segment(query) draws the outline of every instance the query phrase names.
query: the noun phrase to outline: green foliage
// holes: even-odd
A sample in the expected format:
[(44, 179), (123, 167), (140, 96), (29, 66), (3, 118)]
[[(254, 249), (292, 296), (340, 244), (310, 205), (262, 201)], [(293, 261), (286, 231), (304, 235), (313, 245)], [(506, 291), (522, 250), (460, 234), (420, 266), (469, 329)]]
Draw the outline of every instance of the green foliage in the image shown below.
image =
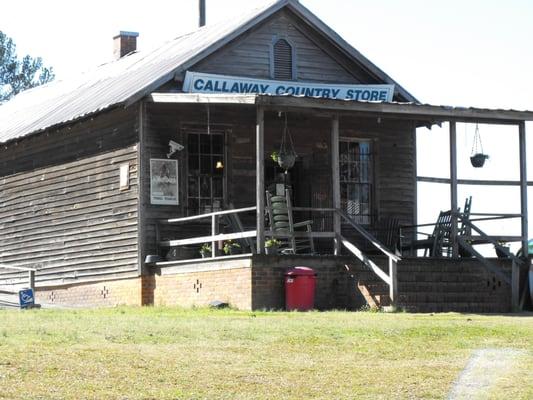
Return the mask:
[(280, 245), (281, 243), (280, 241), (274, 238), (266, 240), (265, 245), (265, 247), (275, 247)]
[(224, 242), (223, 251), (226, 255), (228, 255), (232, 253), (232, 251), (233, 251), (240, 248), (241, 247), (240, 244), (230, 239)]
[(200, 249), (200, 254), (205, 255), (210, 255), (212, 251), (211, 246), (210, 244), (206, 243), (202, 245)]
[(26, 55), (20, 60), (16, 53), (16, 46), (12, 39), (0, 31), (0, 102), (5, 101), (24, 90), (29, 89), (44, 84), (53, 80), (55, 76), (52, 68), (43, 66), (43, 60), (39, 57), (33, 59), (30, 55)]

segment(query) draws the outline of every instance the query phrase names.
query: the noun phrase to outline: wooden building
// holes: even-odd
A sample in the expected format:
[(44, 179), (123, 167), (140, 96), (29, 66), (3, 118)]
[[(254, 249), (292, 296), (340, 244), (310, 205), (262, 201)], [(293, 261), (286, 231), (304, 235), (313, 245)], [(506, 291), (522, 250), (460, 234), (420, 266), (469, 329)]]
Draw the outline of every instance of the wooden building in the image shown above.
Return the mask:
[[(533, 118), (533, 112), (454, 108), (424, 105), (318, 19), (296, 0), (272, 1), (236, 19), (204, 27), (169, 42), (149, 54), (135, 51), (136, 33), (123, 32), (115, 38), (117, 59), (73, 81), (59, 81), (22, 93), (0, 108), (0, 288), (15, 288), (26, 283), (29, 269), (41, 303), (75, 305), (152, 304), (206, 304), (212, 300), (227, 301), (241, 308), (279, 308), (283, 306), (283, 269), (301, 264), (316, 268), (319, 274), (318, 306), (354, 308), (366, 303), (403, 305), (418, 302), (417, 310), (456, 310), (508, 311), (511, 304), (510, 258), (496, 267), (486, 261), (458, 258), (458, 212), (451, 213), (451, 258), (424, 260), (400, 256), (379, 242), (379, 228), (395, 220), (395, 227), (417, 225), (416, 127), (450, 122), (452, 210), (458, 210), (454, 144), (456, 122), (511, 123), (520, 128), (522, 167), (522, 232), (518, 240), (527, 243), (527, 179), (525, 175), (525, 123)], [(264, 240), (274, 236), (267, 223), (266, 189), (280, 190), (291, 187), (295, 218), (312, 220), (311, 233), (299, 234), (298, 239), (312, 239), (316, 247), (313, 255), (264, 255)], [(298, 158), (287, 175), (270, 158), (287, 142)], [(239, 241), (242, 253), (224, 257), (218, 245), (227, 240)], [(456, 284), (438, 299), (420, 300), (420, 293), (435, 292), (433, 285)], [(212, 258), (199, 260), (198, 249), (203, 242), (211, 243)], [(479, 301), (456, 298), (471, 290), (477, 291)], [(371, 263), (365, 253), (377, 245), (379, 255)], [(515, 298), (522, 293), (518, 271), (515, 275)]]

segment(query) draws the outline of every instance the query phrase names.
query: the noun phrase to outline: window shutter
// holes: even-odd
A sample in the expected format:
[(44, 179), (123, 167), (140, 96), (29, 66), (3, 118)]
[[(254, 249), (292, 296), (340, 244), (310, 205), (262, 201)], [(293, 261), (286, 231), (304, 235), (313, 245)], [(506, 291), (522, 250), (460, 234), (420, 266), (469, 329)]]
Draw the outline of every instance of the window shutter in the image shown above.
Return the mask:
[(275, 42), (273, 47), (274, 79), (287, 80), (293, 80), (293, 65), (292, 48), (290, 44), (284, 39), (280, 39)]

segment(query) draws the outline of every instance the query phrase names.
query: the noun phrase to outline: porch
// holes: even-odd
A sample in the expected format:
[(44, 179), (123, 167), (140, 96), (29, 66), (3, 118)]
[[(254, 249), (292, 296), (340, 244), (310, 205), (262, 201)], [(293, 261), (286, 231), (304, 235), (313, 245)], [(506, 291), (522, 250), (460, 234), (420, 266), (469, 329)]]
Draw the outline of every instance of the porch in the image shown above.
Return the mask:
[[(237, 200), (241, 205), (244, 199), (230, 198), (223, 210), (184, 217), (159, 219), (157, 223), (156, 242), (165, 249), (185, 247), (194, 248), (206, 243), (210, 244), (212, 262), (229, 262), (233, 258), (253, 258), (265, 253), (265, 241), (273, 238), (282, 240), (292, 238), (318, 241), (318, 249), (309, 263), (312, 268), (321, 257), (351, 257), (381, 281), (387, 288), (390, 304), (399, 305), (402, 294), (398, 280), (398, 265), (433, 265), (430, 261), (419, 261), (401, 252), (409, 246), (385, 244), (378, 233), (383, 219), (397, 219), (404, 228), (416, 226), (416, 206), (411, 218), (386, 211), (377, 205), (374, 215), (356, 217), (347, 210), (346, 199), (341, 197), (341, 181), (339, 151), (340, 133), (339, 120), (371, 120), (378, 125), (390, 120), (416, 127), (448, 123), (450, 143), (450, 179), (443, 179), (413, 176), (412, 191), (416, 194), (416, 181), (430, 181), (448, 184), (450, 188), (450, 217), (444, 245), (446, 251), (439, 254), (442, 260), (432, 259), (434, 263), (443, 263), (460, 268), (475, 264), (512, 292), (512, 307), (517, 310), (527, 303), (527, 272), (531, 263), (528, 259), (520, 258), (501, 248), (508, 259), (504, 261), (492, 260), (475, 249), (477, 244), (490, 243), (499, 249), (502, 240), (520, 242), (522, 249), (527, 249), (527, 190), (525, 133), (525, 121), (533, 120), (533, 112), (454, 108), (409, 104), (367, 103), (283, 96), (250, 95), (162, 94), (155, 93), (150, 97), (154, 104), (190, 104), (200, 107), (212, 107), (232, 105), (246, 115), (255, 112), (255, 205), (236, 209), (231, 205)], [(270, 208), (266, 205), (265, 158), (265, 112), (297, 114), (302, 118), (318, 118), (329, 120), (329, 142), (323, 146), (329, 149), (329, 162), (321, 166), (328, 168), (331, 181), (329, 207), (291, 207), (298, 220), (309, 219), (313, 221), (312, 229), (305, 231), (274, 232), (268, 225), (267, 215)], [(520, 147), (520, 181), (515, 182), (459, 180), (457, 176), (457, 140), (456, 126), (458, 122), (512, 125), (517, 127)], [(513, 214), (461, 213), (457, 193), (458, 184), (495, 185), (517, 185), (520, 189), (520, 213)], [(502, 218), (516, 218), (520, 220), (521, 233), (514, 236), (485, 233), (475, 222)], [(204, 220), (204, 233), (197, 235), (161, 236), (160, 226), (187, 224)], [(160, 272), (207, 262), (197, 260), (198, 252), (192, 251), (188, 260), (157, 261), (151, 264)], [(238, 241), (242, 255), (221, 256), (223, 243), (228, 241)], [(405, 244), (418, 240), (416, 231), (406, 234), (406, 229), (395, 236)], [(404, 188), (398, 191), (398, 200), (407, 195)], [(231, 222), (220, 225), (220, 219), (227, 217)], [(460, 249), (466, 252), (466, 258), (459, 258)], [(491, 278), (482, 280), (490, 288)], [(468, 236), (460, 231), (466, 225)], [(241, 218), (234, 218), (247, 213), (248, 217)], [(277, 260), (285, 256), (276, 255)], [(507, 266), (502, 269), (502, 262)]]

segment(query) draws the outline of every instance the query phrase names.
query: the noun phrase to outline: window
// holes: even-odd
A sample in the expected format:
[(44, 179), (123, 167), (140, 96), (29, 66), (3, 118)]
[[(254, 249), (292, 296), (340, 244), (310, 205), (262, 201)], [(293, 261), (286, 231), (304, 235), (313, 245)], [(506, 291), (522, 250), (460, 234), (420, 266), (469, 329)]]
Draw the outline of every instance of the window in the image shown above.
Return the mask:
[(291, 80), (295, 79), (294, 56), (293, 48), (289, 42), (285, 39), (274, 38), (271, 57), (271, 72), (272, 78), (282, 80)]
[(224, 155), (224, 133), (214, 133), (208, 134), (203, 132), (187, 133), (188, 155), (188, 214), (194, 214), (205, 213), (219, 210), (223, 208), (224, 192), (224, 168), (225, 164)]
[(341, 207), (355, 222), (367, 225), (371, 223), (372, 209), (372, 182), (373, 164), (370, 141), (366, 140), (348, 139), (341, 139), (339, 145), (340, 188), (341, 190)]

